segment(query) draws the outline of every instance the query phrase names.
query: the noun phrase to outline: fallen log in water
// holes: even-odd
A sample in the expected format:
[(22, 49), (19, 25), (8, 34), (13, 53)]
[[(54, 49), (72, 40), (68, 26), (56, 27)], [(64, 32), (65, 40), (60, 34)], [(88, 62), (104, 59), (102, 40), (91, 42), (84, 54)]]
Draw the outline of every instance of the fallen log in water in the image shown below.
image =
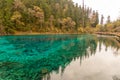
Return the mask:
[(105, 35), (116, 36), (117, 37), (117, 41), (120, 42), (120, 32), (97, 32), (95, 33), (101, 35)]

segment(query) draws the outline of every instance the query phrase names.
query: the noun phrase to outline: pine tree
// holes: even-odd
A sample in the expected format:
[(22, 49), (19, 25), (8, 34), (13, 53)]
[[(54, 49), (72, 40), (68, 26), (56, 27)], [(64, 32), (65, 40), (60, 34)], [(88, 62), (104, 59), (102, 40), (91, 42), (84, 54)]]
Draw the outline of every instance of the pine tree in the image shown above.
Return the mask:
[(109, 15), (107, 18), (107, 23), (110, 23), (111, 22), (110, 17)]
[(101, 19), (100, 24), (103, 25), (104, 20), (104, 16), (102, 15), (101, 14)]

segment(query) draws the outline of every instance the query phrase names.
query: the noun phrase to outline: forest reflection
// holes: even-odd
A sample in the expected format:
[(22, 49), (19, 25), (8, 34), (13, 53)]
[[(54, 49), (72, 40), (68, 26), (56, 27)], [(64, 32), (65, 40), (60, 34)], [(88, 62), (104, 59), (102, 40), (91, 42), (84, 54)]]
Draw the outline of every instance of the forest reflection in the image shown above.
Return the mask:
[[(115, 49), (115, 52), (117, 52), (120, 48), (120, 44), (116, 39), (116, 37), (110, 36), (99, 36), (98, 38), (99, 48), (100, 52), (102, 48), (101, 44), (102, 46), (102, 43), (105, 47), (106, 52), (110, 46), (112, 48)], [(118, 53), (114, 53), (116, 54), (114, 55), (118, 55)]]
[[(0, 65), (0, 71), (3, 71), (4, 73), (4, 68), (5, 70), (6, 66), (9, 66), (10, 68), (7, 67), (7, 72), (1, 76), (0, 77), (5, 76), (7, 76), (8, 73), (9, 75), (8, 79), (9, 78), (13, 80), (15, 79), (20, 80), (24, 77), (24, 79), (31, 80), (51, 80), (51, 78), (50, 74), (53, 72), (59, 73), (63, 74), (64, 71), (67, 66), (73, 61), (80, 58), (81, 62), (80, 60), (81, 63), (83, 59), (88, 58), (96, 53), (96, 49), (99, 45), (99, 50), (103, 49), (102, 48), (101, 46), (103, 43), (106, 47), (106, 51), (108, 47), (116, 48), (114, 49), (119, 50), (120, 46), (120, 44), (112, 37), (98, 37), (95, 35), (44, 35), (40, 36), (9, 36), (4, 38), (9, 42), (4, 44), (10, 44), (14, 46), (14, 48), (9, 48), (8, 51), (10, 50), (15, 50), (13, 51), (12, 54), (17, 58), (13, 60), (9, 58), (9, 60), (0, 60), (3, 61)], [(11, 52), (4, 52), (4, 54), (9, 53), (8, 56), (10, 53)], [(15, 52), (16, 49), (16, 51), (20, 51), (19, 52)], [(11, 71), (12, 69), (12, 73)], [(6, 78), (7, 80), (7, 77)]]
[[(93, 55), (95, 55), (97, 46), (99, 47), (99, 51), (101, 51), (102, 47), (101, 45), (104, 45), (106, 48), (106, 52), (110, 46), (111, 48), (115, 49), (115, 52), (116, 52), (118, 51), (120, 47), (120, 43), (117, 41), (115, 37), (107, 36), (102, 36), (96, 37), (98, 36), (93, 36), (89, 35), (88, 37), (88, 35), (83, 37), (79, 36), (81, 37), (77, 36), (76, 38), (78, 41), (79, 42), (75, 42), (73, 43), (71, 40), (71, 43), (67, 45), (66, 44), (66, 49), (64, 50), (65, 54), (67, 51), (67, 49), (70, 53), (72, 49), (73, 53), (73, 54), (66, 55), (68, 59), (70, 57), (71, 57), (73, 58), (69, 61), (67, 61), (67, 66), (66, 63), (64, 67), (61, 68), (63, 69), (58, 69), (60, 70), (56, 72), (62, 75), (64, 73), (64, 69), (70, 64), (70, 62), (77, 60), (75, 59), (80, 59), (80, 62), (83, 62), (81, 61), (85, 58), (88, 58)], [(41, 80), (51, 80), (50, 74), (48, 74)], [(120, 54), (118, 53), (113, 53), (116, 55)], [(74, 45), (75, 46), (71, 46), (71, 44), (74, 44)], [(73, 51), (72, 48), (72, 47), (74, 47)], [(79, 63), (81, 64), (83, 63)]]

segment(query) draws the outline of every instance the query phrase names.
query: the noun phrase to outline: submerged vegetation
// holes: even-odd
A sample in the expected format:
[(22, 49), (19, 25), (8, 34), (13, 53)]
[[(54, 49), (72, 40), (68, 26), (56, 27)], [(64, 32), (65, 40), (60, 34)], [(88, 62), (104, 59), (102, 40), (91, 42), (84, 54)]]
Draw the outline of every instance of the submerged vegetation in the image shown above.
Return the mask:
[[(110, 37), (99, 37), (92, 35), (48, 35), (43, 35), (37, 36), (33, 35), (35, 36), (2, 36), (0, 42), (1, 46), (0, 44), (0, 62), (0, 79), (3, 80), (26, 80), (44, 80), (44, 77), (46, 80), (50, 80), (50, 73), (54, 72), (59, 73), (59, 69), (61, 73), (62, 74), (63, 74), (65, 69), (71, 62), (75, 60), (80, 59), (80, 62), (86, 58), (90, 57), (91, 55), (95, 55), (98, 47), (101, 52), (103, 44), (106, 48), (106, 52), (109, 47), (113, 48), (116, 52), (120, 47), (120, 46), (116, 40), (114, 38)], [(119, 55), (119, 53), (114, 53), (115, 55)]]

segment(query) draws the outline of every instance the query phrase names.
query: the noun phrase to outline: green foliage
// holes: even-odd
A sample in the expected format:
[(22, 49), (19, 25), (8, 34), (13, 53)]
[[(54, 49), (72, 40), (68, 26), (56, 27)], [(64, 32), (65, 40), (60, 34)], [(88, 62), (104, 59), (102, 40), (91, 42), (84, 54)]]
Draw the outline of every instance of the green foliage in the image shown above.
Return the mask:
[(91, 19), (91, 26), (93, 27), (97, 27), (95, 26), (99, 23), (98, 12), (93, 11), (93, 13)]
[(110, 20), (110, 16), (108, 16), (108, 19), (106, 24), (104, 25), (100, 24), (102, 25), (99, 25), (99, 30), (97, 31), (102, 32), (120, 32), (120, 20), (119, 19), (115, 21), (111, 22)]
[(80, 30), (77, 30), (81, 27), (85, 28), (85, 27), (89, 26), (90, 27), (96, 27), (96, 26), (99, 22), (98, 16), (98, 12), (92, 11), (92, 9), (88, 7), (84, 6), (82, 7), (77, 4), (75, 5), (72, 0), (33, 0), (0, 0), (0, 18), (1, 24), (4, 28), (3, 29), (5, 30), (2, 30), (7, 32), (5, 33), (14, 33), (14, 31), (26, 31), (43, 32), (50, 32), (54, 31), (59, 32), (75, 32)]

